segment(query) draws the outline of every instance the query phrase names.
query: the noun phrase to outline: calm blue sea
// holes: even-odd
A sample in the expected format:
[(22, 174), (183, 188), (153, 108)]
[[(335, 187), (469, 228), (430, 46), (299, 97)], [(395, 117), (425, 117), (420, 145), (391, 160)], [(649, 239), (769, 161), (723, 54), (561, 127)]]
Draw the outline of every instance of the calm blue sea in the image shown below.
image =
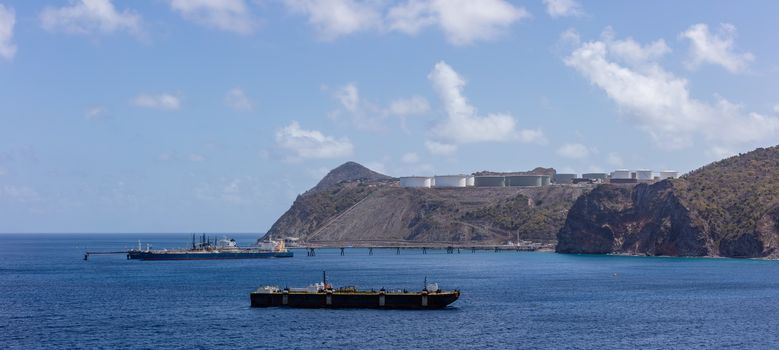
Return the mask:
[[(188, 234), (144, 235), (7, 235), (0, 235), (0, 349), (117, 348), (329, 348), (351, 349), (564, 348), (699, 348), (779, 348), (779, 261), (560, 255), (549, 253), (488, 252), (451, 254), (438, 250), (424, 255), (419, 251), (376, 251), (372, 257), (363, 249), (347, 250), (344, 257), (336, 250), (318, 252), (317, 257), (307, 257), (304, 251), (297, 251), (293, 259), (221, 261), (181, 261), (159, 262), (129, 261), (123, 256), (95, 256), (84, 262), (84, 250), (114, 250), (134, 246), (138, 239), (161, 248), (185, 247), (191, 238)], [(248, 293), (261, 284), (303, 286), (319, 280), (324, 269), (334, 284), (371, 288), (421, 288), (425, 276), (445, 288), (462, 289), (462, 298), (446, 310), (428, 311), (251, 309)], [(240, 244), (252, 243), (256, 236), (237, 236)]]

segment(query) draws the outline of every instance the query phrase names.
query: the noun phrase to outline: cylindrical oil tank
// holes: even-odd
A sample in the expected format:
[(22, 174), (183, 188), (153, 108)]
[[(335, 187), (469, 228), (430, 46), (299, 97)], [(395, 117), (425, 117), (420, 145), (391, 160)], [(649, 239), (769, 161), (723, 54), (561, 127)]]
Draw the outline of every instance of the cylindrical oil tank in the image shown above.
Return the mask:
[(543, 185), (542, 175), (512, 175), (510, 176), (506, 176), (506, 185), (513, 187), (539, 187)]
[(470, 175), (472, 176), (467, 176), (466, 181), (466, 185), (467, 187), (471, 187), (475, 186), (475, 176)]
[(573, 181), (573, 179), (577, 178), (577, 174), (563, 173), (556, 173), (554, 177), (554, 183), (559, 184), (571, 184)]
[(400, 177), (400, 187), (424, 188), (430, 188), (432, 185), (432, 177), (414, 176), (407, 177)]
[(549, 175), (541, 175), (541, 185), (543, 186), (547, 186), (551, 184), (551, 176)]
[(506, 180), (504, 176), (475, 176), (474, 182), (476, 187), (502, 187), (506, 186)]
[(651, 170), (647, 170), (643, 169), (641, 170), (637, 170), (636, 172), (636, 176), (637, 180), (642, 181), (648, 181), (653, 179)]
[(613, 171), (611, 174), (611, 178), (614, 179), (627, 179), (631, 178), (631, 171), (624, 169), (620, 169)]
[[(582, 179), (597, 180), (604, 180), (609, 176), (605, 173), (586, 173), (582, 174)], [(629, 178), (629, 173), (628, 176)]]
[(678, 178), (678, 172), (673, 170), (664, 170), (659, 172), (659, 178), (660, 180), (667, 179), (671, 179)]
[(467, 175), (443, 175), (441, 176), (435, 176), (434, 181), (434, 187), (466, 187), (467, 181)]

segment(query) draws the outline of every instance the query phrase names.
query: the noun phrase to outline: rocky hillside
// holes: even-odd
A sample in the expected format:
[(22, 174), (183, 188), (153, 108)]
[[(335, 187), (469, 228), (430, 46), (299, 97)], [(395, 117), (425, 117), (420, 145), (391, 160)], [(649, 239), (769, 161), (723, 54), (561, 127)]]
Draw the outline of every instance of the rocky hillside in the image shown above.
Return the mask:
[(329, 188), (342, 182), (356, 181), (365, 182), (380, 182), (394, 179), (393, 178), (373, 171), (355, 162), (349, 161), (332, 170), (323, 178), (319, 182), (316, 186), (308, 192), (315, 192)]
[(266, 237), (298, 237), (308, 242), (346, 242), (352, 244), (371, 244), (390, 243), (395, 244), (436, 243), (457, 244), (480, 243), (488, 244), (503, 243), (519, 239), (540, 242), (553, 242), (566, 217), (567, 211), (576, 199), (590, 188), (569, 186), (549, 186), (542, 188), (473, 188), (427, 189), (401, 188), (396, 181), (380, 174), (370, 172), (379, 176), (367, 177), (349, 174), (325, 186), (320, 185), (298, 197), (291, 207), (269, 230)]
[(632, 186), (602, 185), (578, 199), (570, 211), (563, 227), (558, 234), (557, 251), (565, 253), (615, 253), (649, 255), (749, 257), (779, 258), (779, 151), (779, 147), (757, 149), (757, 150), (710, 164), (692, 172), (677, 180), (668, 180), (649, 185), (643, 184)]

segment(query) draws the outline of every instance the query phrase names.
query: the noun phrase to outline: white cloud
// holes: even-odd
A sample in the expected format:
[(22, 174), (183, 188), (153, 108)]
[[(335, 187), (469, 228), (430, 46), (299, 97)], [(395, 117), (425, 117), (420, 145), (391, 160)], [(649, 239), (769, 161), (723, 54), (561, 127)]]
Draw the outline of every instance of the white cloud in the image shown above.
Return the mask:
[(356, 112), (358, 108), (360, 102), (360, 98), (358, 89), (355, 83), (349, 83), (344, 86), (340, 88), (335, 92), (335, 96), (343, 106), (346, 109), (351, 112)]
[(477, 41), (493, 39), (506, 31), (510, 25), (531, 15), (523, 8), (515, 6), (504, 0), (482, 0), (478, 1), (466, 0), (410, 0), (390, 8), (387, 15), (387, 25), (390, 30), (414, 35), (426, 27), (436, 25), (443, 31), (449, 42), (455, 45), (466, 45)]
[(253, 105), (242, 89), (238, 88), (233, 88), (226, 93), (224, 100), (226, 105), (232, 109), (236, 111), (249, 111), (253, 110)]
[(193, 162), (202, 162), (206, 160), (206, 158), (202, 155), (194, 153), (193, 153), (188, 156), (189, 160)]
[(732, 73), (737, 73), (746, 70), (750, 62), (754, 61), (754, 57), (750, 52), (740, 53), (734, 52), (734, 42), (736, 34), (736, 27), (731, 24), (724, 23), (720, 25), (720, 29), (718, 34), (712, 34), (706, 24), (696, 24), (692, 26), (686, 31), (680, 34), (681, 38), (689, 39), (690, 43), (689, 56), (687, 64), (690, 69), (695, 69), (705, 63), (720, 65)]
[(420, 161), (420, 158), (417, 153), (413, 152), (408, 152), (410, 153), (406, 153), (401, 157), (401, 161), (405, 163), (416, 163)]
[(241, 34), (249, 34), (258, 26), (255, 20), (252, 16), (244, 0), (170, 0), (170, 4), (171, 8), (178, 12), (185, 18), (201, 24), (222, 30), (229, 31)]
[(575, 159), (583, 159), (589, 157), (590, 151), (585, 145), (577, 143), (569, 143), (562, 146), (557, 150), (557, 154), (563, 157)]
[(401, 116), (421, 115), (429, 112), (430, 108), (428, 101), (424, 98), (420, 96), (411, 96), (413, 97), (402, 99), (398, 99), (391, 102), (388, 108), (388, 112), (394, 115)]
[(405, 118), (410, 116), (423, 114), (429, 111), (429, 103), (423, 97), (417, 96), (397, 99), (391, 102), (389, 106), (385, 107), (361, 97), (360, 92), (356, 84), (352, 82), (334, 89), (333, 96), (343, 108), (329, 113), (329, 117), (335, 120), (339, 119), (345, 115), (349, 118), (352, 124), (359, 129), (373, 131), (384, 130), (387, 118), (393, 116), (401, 118), (401, 126), (405, 129)]
[(447, 156), (452, 155), (456, 153), (458, 149), (457, 145), (442, 143), (428, 140), (424, 143), (429, 152), (434, 155), (438, 155)]
[(342, 108), (329, 113), (329, 117), (335, 120), (339, 120), (345, 114), (354, 127), (363, 130), (376, 131), (385, 129), (384, 122), (388, 114), (375, 104), (361, 98), (358, 87), (355, 83), (349, 83), (336, 89), (333, 93), (333, 97), (338, 101)]
[(94, 121), (102, 119), (106, 116), (107, 112), (104, 107), (100, 106), (94, 106), (86, 111), (85, 116), (88, 120)]
[(342, 36), (364, 31), (390, 32), (394, 31), (412, 35), (430, 26), (436, 26), (443, 32), (450, 43), (457, 45), (466, 45), (477, 41), (493, 39), (506, 31), (510, 25), (531, 15), (523, 8), (515, 6), (505, 0), (408, 0), (399, 4), (378, 1), (332, 0), (284, 0), (285, 6), (293, 12), (307, 16), (310, 24), (315, 28), (320, 38), (324, 40), (333, 40)]
[(428, 77), (445, 108), (447, 114), (447, 118), (435, 125), (431, 131), (432, 137), (436, 142), (451, 145), (484, 142), (505, 142), (512, 141), (535, 142), (543, 140), (543, 133), (539, 130), (516, 130), (516, 121), (511, 115), (503, 113), (496, 113), (483, 116), (478, 114), (476, 108), (470, 105), (463, 93), (466, 82), (462, 77), (447, 64), (442, 61), (437, 63)]
[(276, 132), (276, 143), (279, 148), (289, 153), (287, 160), (292, 161), (298, 161), (304, 159), (340, 158), (352, 155), (354, 147), (350, 141), (346, 138), (337, 139), (331, 136), (327, 136), (316, 130), (305, 130), (301, 128), (298, 122), (294, 121), (291, 124), (281, 129)]
[(371, 3), (367, 3), (350, 0), (284, 0), (284, 4), (291, 10), (296, 13), (302, 14), (307, 16), (310, 24), (315, 27), (319, 37), (323, 40), (333, 40), (341, 36), (369, 29), (379, 29), (381, 25), (381, 15), (378, 7)]
[(624, 162), (622, 158), (618, 153), (613, 152), (608, 154), (607, 159), (607, 163), (615, 167), (620, 168), (624, 166)]
[(154, 95), (142, 94), (134, 98), (132, 101), (133, 104), (138, 107), (159, 109), (166, 110), (178, 110), (180, 107), (180, 99), (177, 97), (166, 93), (162, 93), (164, 94)]
[(538, 128), (536, 129), (523, 129), (519, 130), (518, 135), (518, 141), (525, 143), (533, 143), (543, 145), (547, 144), (548, 142), (542, 130)]
[(413, 35), (417, 33), (426, 27), (434, 25), (438, 23), (438, 18), (435, 13), (431, 10), (431, 2), (422, 0), (410, 0), (405, 3), (399, 4), (389, 9), (387, 16), (389, 29)]
[(627, 64), (634, 66), (638, 66), (653, 62), (661, 58), (672, 51), (664, 40), (660, 39), (646, 45), (642, 45), (631, 38), (621, 40), (615, 39), (615, 33), (611, 27), (607, 27), (603, 32), (601, 36), (603, 41), (607, 43), (610, 54), (613, 58)]
[(16, 20), (14, 9), (0, 4), (0, 56), (10, 61), (16, 55), (17, 48), (13, 41), (14, 28)]
[(554, 18), (563, 17), (567, 17), (582, 16), (584, 13), (580, 5), (577, 1), (573, 0), (543, 0), (543, 2), (547, 8), (547, 12), (550, 16)]
[[(713, 104), (703, 102), (691, 97), (686, 80), (666, 71), (656, 62), (651, 60), (659, 55), (662, 50), (655, 48), (662, 46), (653, 44), (642, 48), (643, 54), (633, 55), (626, 54), (624, 48), (615, 50), (615, 41), (607, 37), (603, 40), (580, 43), (564, 61), (566, 65), (575, 69), (594, 85), (604, 90), (609, 97), (617, 104), (622, 112), (649, 134), (660, 147), (668, 149), (676, 149), (686, 147), (692, 144), (695, 135), (700, 135), (710, 143), (725, 144), (735, 144), (760, 141), (774, 136), (779, 129), (779, 119), (765, 116), (755, 113), (745, 113), (742, 107), (720, 98)], [(640, 57), (649, 61), (637, 63), (635, 57)], [(646, 51), (654, 52), (649, 55)]]
[(58, 8), (47, 7), (41, 12), (40, 17), (43, 28), (50, 31), (56, 31), (61, 30), (68, 33), (83, 34), (107, 34), (119, 30), (125, 30), (133, 34), (141, 34), (141, 17), (133, 11), (127, 10), (118, 12), (110, 0), (81, 0), (68, 6)]
[(773, 107), (773, 111), (779, 113), (779, 104), (778, 104)]

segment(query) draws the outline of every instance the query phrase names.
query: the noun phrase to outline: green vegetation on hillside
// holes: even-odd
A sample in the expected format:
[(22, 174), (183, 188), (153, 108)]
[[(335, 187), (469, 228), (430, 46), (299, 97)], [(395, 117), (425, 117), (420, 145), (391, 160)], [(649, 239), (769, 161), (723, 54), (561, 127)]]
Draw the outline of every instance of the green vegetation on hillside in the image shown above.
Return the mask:
[(704, 226), (719, 238), (735, 238), (754, 231), (757, 221), (779, 202), (779, 146), (768, 148), (760, 148), (748, 153), (715, 162), (691, 172), (675, 183), (679, 196), (688, 207), (696, 212)]

